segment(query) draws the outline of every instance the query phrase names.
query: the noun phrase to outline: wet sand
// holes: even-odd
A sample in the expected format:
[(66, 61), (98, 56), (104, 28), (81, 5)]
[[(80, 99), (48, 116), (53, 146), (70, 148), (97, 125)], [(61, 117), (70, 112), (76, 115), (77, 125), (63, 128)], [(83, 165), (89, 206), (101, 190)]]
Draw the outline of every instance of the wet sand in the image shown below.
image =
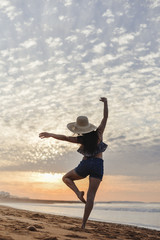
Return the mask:
[(9, 207), (0, 206), (0, 240), (33, 240), (37, 239), (42, 240), (76, 240), (80, 239), (97, 240), (108, 240), (112, 239), (119, 240), (156, 240), (160, 240), (160, 231), (153, 230), (125, 225), (108, 223), (90, 221), (89, 220), (85, 230), (81, 230), (81, 219), (67, 217), (48, 214), (39, 213), (23, 210), (14, 209)]

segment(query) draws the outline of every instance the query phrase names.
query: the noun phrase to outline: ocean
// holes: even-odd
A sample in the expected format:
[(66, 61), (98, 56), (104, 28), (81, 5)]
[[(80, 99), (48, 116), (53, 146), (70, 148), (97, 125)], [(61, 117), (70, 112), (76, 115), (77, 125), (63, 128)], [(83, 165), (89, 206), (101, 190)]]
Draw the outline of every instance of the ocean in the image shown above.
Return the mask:
[[(160, 231), (160, 203), (155, 203), (133, 202), (96, 202), (93, 210), (90, 216), (90, 220), (122, 224), (131, 225), (147, 228), (158, 230)], [(15, 208), (20, 209), (39, 212), (44, 213), (80, 218), (83, 217), (84, 204), (78, 203), (54, 203), (50, 204), (42, 203), (12, 203), (2, 202), (0, 205), (3, 205)]]

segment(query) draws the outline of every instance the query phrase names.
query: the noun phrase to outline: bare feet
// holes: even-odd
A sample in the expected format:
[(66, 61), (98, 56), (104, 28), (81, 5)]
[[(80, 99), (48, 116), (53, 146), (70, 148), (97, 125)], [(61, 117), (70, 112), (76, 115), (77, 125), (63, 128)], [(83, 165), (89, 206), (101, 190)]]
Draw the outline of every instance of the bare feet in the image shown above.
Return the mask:
[(86, 203), (86, 202), (84, 198), (84, 191), (80, 191), (78, 195), (77, 195), (80, 200), (84, 203)]

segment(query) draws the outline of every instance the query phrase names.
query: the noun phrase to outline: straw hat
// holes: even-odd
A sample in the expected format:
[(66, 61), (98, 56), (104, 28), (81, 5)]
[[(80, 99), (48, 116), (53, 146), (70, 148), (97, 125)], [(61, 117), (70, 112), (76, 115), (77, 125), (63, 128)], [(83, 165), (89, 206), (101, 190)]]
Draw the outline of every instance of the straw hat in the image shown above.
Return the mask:
[(77, 116), (76, 122), (74, 122), (67, 124), (67, 128), (74, 133), (80, 134), (87, 133), (91, 132), (97, 128), (97, 127), (92, 124), (90, 124), (87, 117), (85, 116), (79, 116), (78, 118)]

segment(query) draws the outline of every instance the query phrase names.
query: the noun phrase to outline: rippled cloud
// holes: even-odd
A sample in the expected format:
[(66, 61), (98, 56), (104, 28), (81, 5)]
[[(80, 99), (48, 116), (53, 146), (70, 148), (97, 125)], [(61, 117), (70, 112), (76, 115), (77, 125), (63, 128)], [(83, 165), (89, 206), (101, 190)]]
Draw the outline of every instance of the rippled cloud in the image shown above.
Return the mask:
[[(159, 63), (160, 57), (159, 14), (160, 2), (148, 0), (140, 3), (121, 0), (117, 3), (113, 1), (73, 1), (69, 0), (63, 1), (33, 1), (27, 0), (23, 5), (18, 1), (4, 0), (0, 8), (0, 28), (1, 32), (0, 47), (0, 81), (1, 145), (0, 155), (1, 161), (0, 169), (25, 170), (32, 170), (49, 169), (54, 162), (54, 169), (60, 170), (65, 154), (72, 154), (76, 150), (76, 146), (71, 146), (66, 143), (48, 140), (40, 140), (37, 135), (41, 131), (51, 131), (58, 133), (70, 134), (66, 128), (67, 123), (75, 120), (78, 115), (87, 115), (92, 123), (98, 125), (102, 119), (103, 105), (98, 101), (101, 96), (108, 96), (109, 106), (109, 118), (104, 140), (108, 142), (110, 149), (115, 153), (114, 158), (118, 160), (119, 152), (125, 157), (128, 148), (133, 147), (138, 151), (141, 147), (143, 154), (138, 155), (140, 162), (145, 163), (146, 159), (145, 155), (146, 147), (152, 150), (153, 162), (157, 162), (156, 157), (158, 153), (157, 147), (160, 141), (159, 134), (160, 118), (159, 105), (159, 80), (160, 72)], [(72, 156), (70, 165), (74, 164)], [(68, 169), (66, 164), (62, 171)]]

